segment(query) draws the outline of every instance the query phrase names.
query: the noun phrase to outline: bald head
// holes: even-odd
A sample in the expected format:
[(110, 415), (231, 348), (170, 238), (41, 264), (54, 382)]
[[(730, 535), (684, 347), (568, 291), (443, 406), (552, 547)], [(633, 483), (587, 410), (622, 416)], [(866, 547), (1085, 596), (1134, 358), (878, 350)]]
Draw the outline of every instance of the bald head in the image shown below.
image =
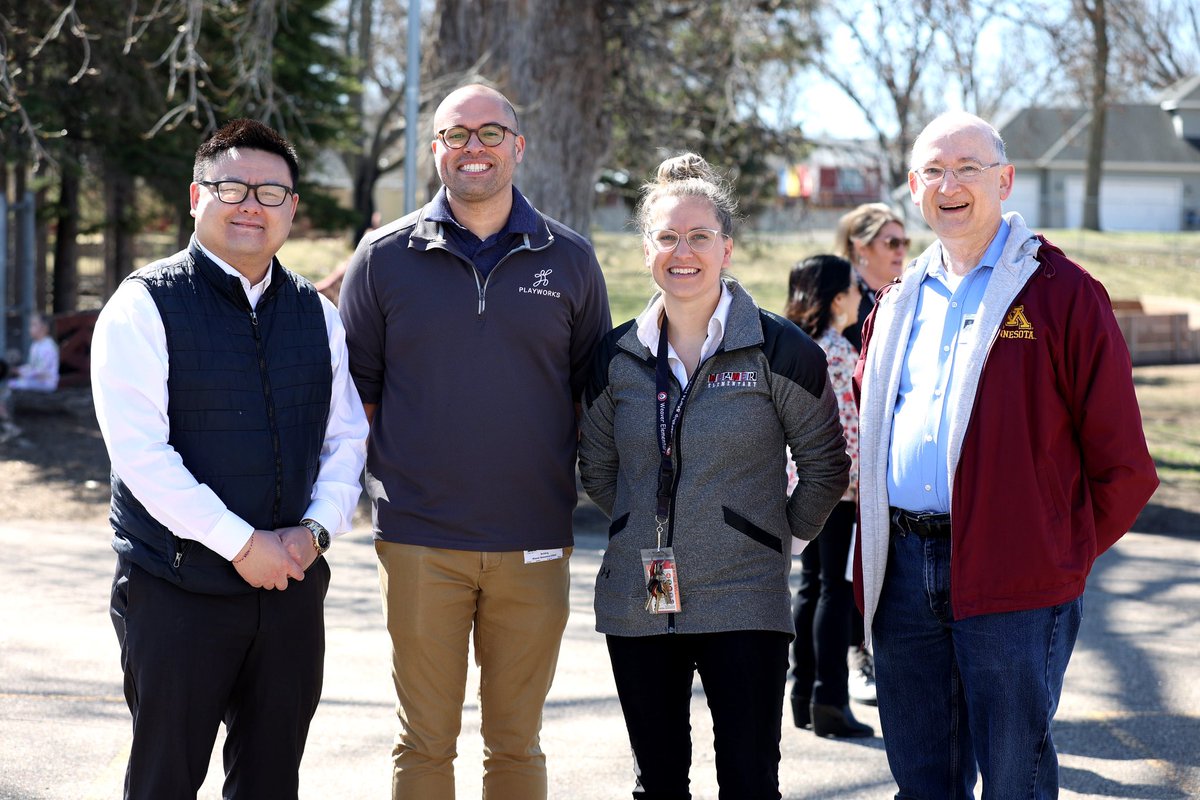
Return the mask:
[(501, 92), (482, 84), (472, 84), (458, 88), (449, 94), (439, 105), (434, 116), (434, 130), (441, 130), (447, 127), (446, 118), (453, 112), (482, 98), (489, 100), (501, 111), (500, 118), (492, 120), (506, 125), (515, 131), (519, 131), (519, 125), (515, 109), (511, 103)]
[(994, 147), (995, 160), (1003, 163), (1007, 162), (1004, 142), (996, 129), (984, 119), (966, 112), (953, 111), (941, 114), (933, 120), (923, 129), (914, 142), (910, 156), (910, 168), (916, 169), (924, 164), (918, 162), (919, 155), (930, 140), (965, 132), (976, 132)]

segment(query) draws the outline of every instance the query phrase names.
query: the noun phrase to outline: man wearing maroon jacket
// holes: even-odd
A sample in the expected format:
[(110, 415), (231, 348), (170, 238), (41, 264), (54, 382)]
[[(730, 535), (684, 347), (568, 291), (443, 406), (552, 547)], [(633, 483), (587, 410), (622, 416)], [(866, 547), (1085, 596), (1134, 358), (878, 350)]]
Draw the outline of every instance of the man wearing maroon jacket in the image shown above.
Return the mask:
[(972, 115), (951, 112), (930, 122), (913, 146), (909, 192), (938, 239), (884, 294), (864, 328), (857, 382), (860, 388), (860, 551), (856, 566), (856, 587), (875, 656), (879, 710), (890, 765), (902, 798), (972, 798), (978, 770), (989, 798), (1055, 798), (1058, 793), (1058, 765), (1050, 728), (1081, 619), (1081, 596), (1093, 561), (1128, 530), (1159, 482), (1142, 433), (1129, 356), (1103, 287), (1053, 245), (1030, 231), (1017, 213), (1002, 214), (1001, 204), (1012, 191), (1014, 167), (1006, 162), (1004, 143), (991, 125)]

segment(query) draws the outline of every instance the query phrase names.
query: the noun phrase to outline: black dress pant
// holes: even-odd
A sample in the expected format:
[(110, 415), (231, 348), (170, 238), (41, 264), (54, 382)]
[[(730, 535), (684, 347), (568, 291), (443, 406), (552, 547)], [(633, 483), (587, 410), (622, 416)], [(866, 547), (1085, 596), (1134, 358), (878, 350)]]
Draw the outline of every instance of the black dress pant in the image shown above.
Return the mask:
[(841, 500), (834, 508), (817, 538), (805, 548), (801, 555), (800, 583), (794, 607), (796, 637), (793, 643), (793, 696), (801, 697), (802, 701), (841, 707), (848, 703), (848, 678), (847, 651), (850, 645), (853, 615), (855, 611), (852, 583), (844, 579), (852, 533), (856, 518), (856, 503)]
[(618, 694), (633, 749), (638, 785), (632, 796), (641, 800), (688, 800), (691, 757), (690, 711), (693, 677), (698, 671), (713, 719), (716, 768), (720, 800), (778, 800), (782, 697), (787, 675), (788, 635), (770, 631), (736, 631), (706, 634), (669, 634), (647, 637), (606, 636)]
[(229, 800), (297, 800), (298, 771), (310, 722), (321, 695), (324, 652), (323, 604), (331, 573), (323, 557), (310, 567), (303, 581), (291, 581), (285, 591), (256, 590), (236, 596), (206, 595), (186, 591), (119, 557), (109, 608), (120, 645), (126, 701), (132, 714), (133, 737), (124, 793), (127, 800), (193, 800), (203, 782), (221, 721), (226, 724), (224, 799)]

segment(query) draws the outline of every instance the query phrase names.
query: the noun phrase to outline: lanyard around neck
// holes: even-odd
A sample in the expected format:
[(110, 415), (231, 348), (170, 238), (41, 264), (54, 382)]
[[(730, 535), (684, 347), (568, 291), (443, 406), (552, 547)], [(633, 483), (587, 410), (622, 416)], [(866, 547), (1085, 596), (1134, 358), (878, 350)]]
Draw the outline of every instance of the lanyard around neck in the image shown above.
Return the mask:
[(661, 460), (658, 478), (656, 521), (661, 525), (666, 523), (670, 510), (675, 469), (672, 457), (679, 423), (686, 400), (696, 381), (694, 376), (683, 389), (673, 411), (669, 409), (670, 386), (672, 374), (668, 362), (668, 321), (664, 313), (661, 327), (656, 359), (656, 423)]

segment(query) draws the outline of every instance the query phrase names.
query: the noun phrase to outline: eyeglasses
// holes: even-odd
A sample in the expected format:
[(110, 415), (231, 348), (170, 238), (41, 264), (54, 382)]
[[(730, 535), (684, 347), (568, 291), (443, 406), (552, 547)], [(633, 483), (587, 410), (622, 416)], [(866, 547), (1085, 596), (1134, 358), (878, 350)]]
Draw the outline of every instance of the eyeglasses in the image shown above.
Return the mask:
[(983, 165), (968, 164), (957, 168), (945, 168), (928, 166), (914, 172), (925, 185), (937, 185), (943, 181), (947, 173), (952, 174), (959, 183), (971, 183), (977, 181), (985, 171), (1002, 164), (1004, 162), (996, 162), (991, 164)]
[(494, 147), (500, 145), (505, 139), (506, 131), (518, 137), (519, 133), (499, 123), (488, 123), (476, 129), (471, 129), (464, 126), (454, 126), (438, 131), (437, 136), (449, 149), (461, 149), (468, 144), (472, 135), (476, 135), (480, 143), (488, 147)]
[(911, 244), (911, 239), (907, 237), (901, 238), (892, 236), (878, 240), (888, 249), (894, 251), (902, 249), (907, 250)]
[(265, 207), (280, 207), (294, 191), (289, 187), (277, 184), (268, 183), (260, 184), (250, 184), (240, 181), (226, 180), (224, 181), (197, 181), (199, 185), (211, 188), (219, 201), (228, 204), (237, 204), (243, 202), (253, 189), (256, 200)]
[(658, 252), (674, 252), (682, 238), (686, 241), (690, 250), (695, 253), (703, 253), (711, 250), (718, 240), (726, 235), (716, 229), (695, 228), (682, 235), (671, 229), (657, 229), (646, 232), (646, 237)]

